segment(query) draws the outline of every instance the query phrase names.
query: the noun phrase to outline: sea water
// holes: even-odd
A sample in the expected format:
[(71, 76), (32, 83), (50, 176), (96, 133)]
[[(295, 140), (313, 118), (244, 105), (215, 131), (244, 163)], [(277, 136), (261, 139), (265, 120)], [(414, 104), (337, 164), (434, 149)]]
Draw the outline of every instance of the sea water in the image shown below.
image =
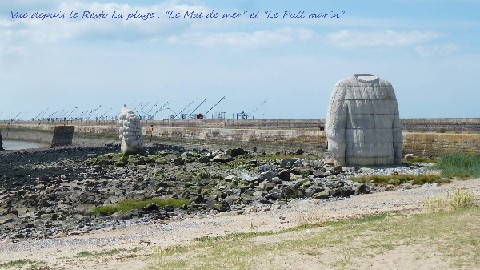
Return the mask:
[(46, 144), (33, 142), (16, 140), (3, 140), (3, 148), (6, 150), (18, 150), (36, 148), (47, 147), (50, 146)]

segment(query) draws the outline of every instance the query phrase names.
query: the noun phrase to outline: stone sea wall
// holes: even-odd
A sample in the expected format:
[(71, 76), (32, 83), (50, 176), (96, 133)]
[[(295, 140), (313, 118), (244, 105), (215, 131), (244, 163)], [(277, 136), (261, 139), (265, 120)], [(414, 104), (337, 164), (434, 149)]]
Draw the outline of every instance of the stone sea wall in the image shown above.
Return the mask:
[[(317, 119), (291, 120), (276, 119), (272, 120), (230, 120), (172, 120), (142, 121), (144, 138), (147, 143), (150, 138), (178, 141), (194, 141), (199, 140), (216, 142), (227, 141), (234, 141), (248, 143), (266, 143), (270, 144), (304, 146), (304, 149), (313, 148), (325, 149), (326, 138), (323, 130), (324, 120)], [(480, 152), (480, 118), (468, 119), (401, 119), (404, 128), (403, 137), (403, 154), (414, 154), (426, 156), (437, 156), (444, 153), (460, 151), (467, 152)], [(5, 139), (15, 139), (51, 143), (53, 127), (60, 123), (15, 122), (10, 124), (0, 122), (0, 128)], [(119, 143), (117, 121), (103, 122), (90, 122), (69, 122), (65, 124), (75, 126), (74, 145), (88, 145), (88, 140), (102, 138), (107, 142)], [(431, 129), (427, 132), (425, 126)]]
[(480, 132), (480, 118), (426, 118), (422, 119), (401, 119), (401, 123), (404, 131), (412, 131), (445, 132), (449, 131), (458, 132)]
[(446, 153), (458, 152), (473, 153), (480, 152), (480, 133), (476, 133), (466, 134), (462, 133), (458, 134), (452, 133), (431, 133), (409, 132), (403, 132), (403, 142), (404, 154), (414, 154), (420, 156), (439, 156)]

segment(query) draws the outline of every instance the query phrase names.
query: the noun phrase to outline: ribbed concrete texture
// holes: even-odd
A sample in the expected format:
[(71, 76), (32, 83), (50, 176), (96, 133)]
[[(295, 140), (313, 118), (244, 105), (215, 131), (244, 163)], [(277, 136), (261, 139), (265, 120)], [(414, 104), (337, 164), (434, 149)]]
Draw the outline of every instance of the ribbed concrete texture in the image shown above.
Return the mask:
[(369, 166), (395, 164), (401, 163), (402, 155), (402, 131), (399, 118), (398, 105), (393, 87), (390, 83), (371, 74), (356, 74), (338, 82), (333, 90), (328, 108), (325, 128), (328, 144), (328, 148), (338, 165), (356, 165)]
[(121, 152), (128, 154), (136, 154), (140, 152), (143, 146), (142, 129), (140, 123), (140, 119), (132, 110), (127, 108), (125, 104), (119, 116), (119, 126), (120, 124), (119, 133), (119, 137), (122, 141), (121, 142)]

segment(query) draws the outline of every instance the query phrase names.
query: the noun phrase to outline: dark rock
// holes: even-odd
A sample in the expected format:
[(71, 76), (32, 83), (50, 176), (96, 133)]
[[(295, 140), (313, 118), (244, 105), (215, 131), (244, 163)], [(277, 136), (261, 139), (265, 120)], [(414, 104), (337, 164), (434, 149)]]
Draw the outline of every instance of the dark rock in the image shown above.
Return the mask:
[(255, 199), (252, 195), (244, 194), (241, 197), (242, 203), (247, 204), (251, 204)]
[(184, 158), (178, 157), (180, 158), (177, 158), (173, 159), (173, 164), (176, 166), (180, 166), (185, 164), (186, 162)]
[(210, 210), (214, 209), (216, 204), (216, 200), (212, 198), (208, 198), (205, 203), (205, 209)]
[(148, 212), (157, 211), (159, 210), (159, 208), (157, 204), (153, 203), (151, 204), (149, 204), (142, 208), (142, 211)]
[(217, 203), (215, 204), (213, 209), (218, 211), (221, 212), (225, 212), (230, 210), (230, 204), (228, 202), (224, 201), (223, 202)]
[(129, 210), (127, 213), (123, 214), (119, 213), (122, 220), (123, 219), (128, 219), (137, 218), (141, 216), (142, 214), (142, 210), (136, 209), (131, 209), (133, 210)]
[(283, 198), (282, 193), (283, 192), (278, 189), (279, 188), (275, 188), (270, 191), (264, 196), (266, 199), (273, 200), (278, 200)]
[(220, 154), (219, 154), (214, 157), (213, 156), (212, 162), (225, 163), (232, 161), (233, 161), (233, 158), (231, 156)]
[(262, 165), (257, 168), (257, 172), (259, 173), (266, 172), (274, 172), (276, 171), (274, 166), (270, 164), (266, 164)]
[(161, 210), (157, 211), (156, 211), (149, 214), (149, 217), (156, 220), (164, 220), (168, 218), (169, 218), (169, 214), (165, 211)]
[(291, 158), (287, 159), (282, 159), (282, 161), (280, 161), (280, 167), (285, 168), (287, 168), (288, 169), (293, 167), (293, 165), (297, 159), (295, 158)]
[(289, 181), (290, 179), (290, 172), (287, 170), (283, 170), (278, 174), (278, 178), (284, 181)]
[(330, 190), (326, 189), (326, 190), (319, 192), (317, 192), (311, 195), (312, 198), (315, 199), (328, 199), (330, 196)]
[(241, 199), (242, 198), (238, 195), (234, 194), (232, 195), (230, 195), (225, 198), (225, 201), (230, 204), (238, 203)]
[(269, 205), (273, 203), (269, 200), (265, 198), (266, 199), (262, 199), (258, 200), (259, 203), (264, 204), (269, 204)]
[(227, 150), (227, 155), (230, 155), (232, 157), (236, 157), (238, 156), (247, 154), (247, 153), (244, 149), (240, 148), (235, 148)]
[(204, 204), (206, 202), (205, 198), (201, 195), (197, 195), (199, 196), (195, 196), (191, 202), (198, 204)]
[(342, 166), (335, 166), (333, 168), (331, 167), (330, 166), (329, 170), (332, 175), (337, 175), (339, 174), (343, 171)]
[(290, 173), (291, 173), (295, 175), (302, 175), (302, 171), (300, 169), (296, 168), (292, 169), (291, 168)]
[(201, 163), (209, 163), (211, 158), (210, 156), (202, 156), (197, 160)]
[(267, 183), (263, 183), (263, 190), (268, 191), (272, 190), (275, 186), (276, 187), (277, 184), (268, 182)]
[(173, 213), (175, 210), (174, 206), (170, 205), (166, 205), (164, 208), (165, 212), (169, 213)]
[(305, 195), (308, 197), (312, 197), (313, 194), (324, 191), (325, 189), (324, 187), (318, 186), (312, 186), (308, 187), (305, 191)]
[(348, 197), (352, 195), (354, 195), (354, 190), (351, 189), (347, 187), (340, 187), (342, 188), (331, 189), (330, 191), (330, 195), (334, 197)]
[(356, 186), (354, 191), (354, 195), (365, 194), (369, 194), (371, 190), (370, 191), (370, 187), (364, 184), (361, 184)]
[(259, 174), (258, 179), (263, 180), (269, 180), (275, 177), (276, 176), (275, 172), (271, 171), (265, 171)]
[(279, 187), (281, 196), (281, 198), (286, 199), (290, 199), (297, 198), (299, 194), (298, 191), (298, 190), (295, 186), (285, 185), (284, 185)]

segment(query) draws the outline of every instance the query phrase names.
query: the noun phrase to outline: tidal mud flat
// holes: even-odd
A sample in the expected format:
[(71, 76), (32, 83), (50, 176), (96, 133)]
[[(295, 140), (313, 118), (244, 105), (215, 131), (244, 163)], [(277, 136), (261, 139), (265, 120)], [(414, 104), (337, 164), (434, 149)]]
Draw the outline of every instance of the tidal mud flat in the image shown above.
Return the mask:
[[(155, 221), (180, 220), (202, 214), (214, 215), (223, 212), (234, 212), (238, 214), (282, 208), (289, 200), (310, 198), (329, 202), (354, 195), (370, 193), (379, 190), (374, 187), (348, 180), (350, 176), (367, 174), (422, 173), (429, 168), (418, 166), (404, 166), (385, 168), (336, 167), (326, 162), (321, 156), (298, 151), (289, 153), (266, 152), (261, 149), (232, 148), (228, 149), (202, 149), (171, 145), (156, 144), (146, 148), (142, 154), (126, 156), (119, 154), (119, 147), (114, 145), (89, 147), (69, 147), (50, 149), (35, 149), (0, 153), (0, 233), (2, 240), (37, 239), (62, 237), (70, 235), (79, 235), (105, 228), (123, 227), (127, 224), (137, 224)], [(125, 201), (140, 202), (155, 199), (172, 199), (182, 201), (181, 205), (158, 205), (153, 202), (142, 207), (125, 210), (98, 211), (103, 207), (114, 206)]]

